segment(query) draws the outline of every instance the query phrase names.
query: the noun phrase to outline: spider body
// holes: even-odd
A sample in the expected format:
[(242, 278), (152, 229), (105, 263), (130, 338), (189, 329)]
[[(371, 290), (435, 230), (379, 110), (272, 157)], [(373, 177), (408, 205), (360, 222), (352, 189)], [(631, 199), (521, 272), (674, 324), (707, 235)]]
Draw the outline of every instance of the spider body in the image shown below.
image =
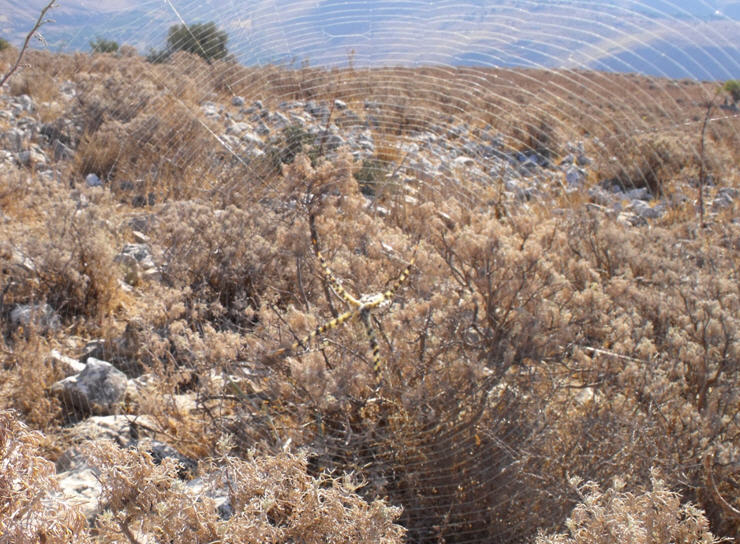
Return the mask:
[(362, 323), (370, 346), (374, 374), (378, 386), (382, 381), (382, 362), (376, 332), (372, 324), (371, 316), (374, 311), (391, 303), (396, 292), (409, 276), (411, 268), (415, 261), (415, 256), (390, 288), (380, 293), (364, 294), (357, 298), (347, 292), (332, 272), (319, 248), (313, 218), (310, 218), (312, 244), (317, 258), (322, 268), (324, 279), (331, 287), (336, 294), (346, 302), (350, 309), (331, 320), (319, 326), (303, 338), (295, 342), (288, 348), (283, 348), (273, 353), (273, 356), (287, 356), (301, 348), (305, 349), (312, 339), (340, 326), (349, 321), (357, 320)]

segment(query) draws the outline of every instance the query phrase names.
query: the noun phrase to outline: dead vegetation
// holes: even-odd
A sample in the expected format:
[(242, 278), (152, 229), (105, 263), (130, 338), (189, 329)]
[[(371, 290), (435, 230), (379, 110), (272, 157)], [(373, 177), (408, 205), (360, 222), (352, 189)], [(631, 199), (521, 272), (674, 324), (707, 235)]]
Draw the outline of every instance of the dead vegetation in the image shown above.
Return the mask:
[[(609, 524), (616, 543), (626, 534), (641, 542), (711, 542), (712, 534), (738, 538), (738, 427), (740, 366), (737, 201), (701, 229), (691, 205), (643, 228), (631, 227), (569, 196), (558, 211), (544, 202), (519, 209), (497, 206), (496, 186), (484, 187), (461, 176), (455, 183), (427, 182), (370, 193), (355, 177), (364, 167), (342, 150), (329, 162), (317, 154), (295, 154), (291, 163), (235, 160), (210, 134), (219, 127), (200, 113), (203, 100), (228, 103), (233, 93), (251, 100), (343, 100), (360, 110), (365, 100), (384, 104), (374, 130), (381, 167), (404, 159), (400, 147), (426, 130), (443, 136), (441, 117), (478, 127), (492, 125), (512, 148), (558, 162), (572, 139), (584, 139), (593, 162), (588, 179), (648, 188), (653, 196), (670, 195), (698, 173), (698, 125), (678, 124), (702, 112), (709, 85), (594, 73), (429, 68), (352, 71), (254, 69), (177, 54), (170, 64), (150, 65), (138, 57), (32, 55), (27, 60), (35, 68), (12, 77), (11, 92), (29, 92), (36, 101), (60, 100), (42, 81), (75, 81), (79, 92), (64, 114), (76, 120), (67, 140), (76, 143), (76, 158), (59, 164), (65, 183), (51, 184), (21, 167), (0, 177), (2, 264), (0, 311), (4, 323), (0, 369), (0, 408), (14, 408), (23, 420), (53, 437), (66, 420), (47, 390), (56, 378), (44, 354), (55, 347), (78, 355), (87, 341), (102, 337), (104, 356), (134, 376), (148, 374), (152, 385), (128, 400), (124, 410), (160, 421), (161, 439), (203, 463), (202, 471), (229, 488), (234, 517), (222, 520), (205, 494), (193, 501), (169, 461), (158, 466), (144, 453), (93, 443), (90, 455), (100, 469), (107, 511), (88, 537), (98, 542), (166, 541), (281, 542), (593, 542)], [(333, 271), (352, 293), (379, 293), (406, 264), (418, 243), (416, 265), (392, 304), (376, 315), (384, 385), (376, 393), (364, 330), (352, 324), (329, 332), (304, 353), (276, 361), (269, 356), (341, 312), (341, 302), (329, 289), (311, 250), (307, 213), (315, 213), (321, 246)], [(717, 185), (738, 188), (738, 124), (732, 120), (711, 125), (707, 162)], [(130, 281), (114, 256), (136, 231), (147, 237), (160, 269), (160, 278)], [(61, 316), (60, 328), (15, 327), (7, 317), (20, 304), (48, 304)], [(3, 415), (0, 437), (17, 441), (28, 433), (13, 416)], [(16, 456), (10, 460), (24, 486), (36, 485)], [(85, 187), (84, 176), (95, 171), (106, 187)], [(573, 475), (610, 491), (572, 486)], [(0, 528), (15, 520), (0, 504)], [(194, 400), (189, 410), (168, 401), (176, 397)], [(32, 500), (26, 515), (47, 514)], [(638, 516), (657, 503), (656, 519)], [(662, 537), (642, 537), (651, 523)]]

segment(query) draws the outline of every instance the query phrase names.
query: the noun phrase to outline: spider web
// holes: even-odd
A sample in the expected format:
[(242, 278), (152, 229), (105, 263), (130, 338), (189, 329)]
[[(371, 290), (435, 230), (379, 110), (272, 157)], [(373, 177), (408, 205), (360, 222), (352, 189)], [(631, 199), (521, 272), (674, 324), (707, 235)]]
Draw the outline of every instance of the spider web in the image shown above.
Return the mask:
[[(98, 175), (131, 216), (129, 224), (157, 265), (149, 277), (140, 262), (130, 265), (131, 318), (121, 317), (117, 332), (84, 348), (84, 354), (109, 360), (137, 383), (136, 415), (152, 415), (144, 427), (163, 429), (157, 436), (192, 458), (208, 455), (217, 439), (229, 435), (233, 453), (305, 451), (313, 472), (354, 473), (365, 481), (361, 494), (401, 506), (409, 542), (519, 542), (560, 526), (578, 498), (567, 481), (572, 474), (562, 460), (571, 457), (578, 476), (607, 482), (624, 468), (617, 445), (627, 431), (624, 421), (611, 417), (600, 384), (619, 379), (619, 364), (636, 363), (643, 374), (657, 355), (598, 332), (595, 318), (565, 315), (575, 294), (564, 287), (567, 263), (541, 256), (577, 245), (580, 227), (597, 233), (600, 222), (622, 225), (627, 241), (695, 212), (700, 193), (707, 219), (722, 225), (737, 207), (738, 109), (717, 89), (722, 81), (740, 76), (738, 2), (475, 2), (377, 1), (321, 2), (170, 0), (138, 3), (91, 27), (104, 37), (145, 49), (163, 47), (169, 26), (212, 21), (228, 33), (229, 59), (209, 62), (177, 52), (146, 76), (131, 72), (115, 98), (121, 109), (89, 123), (86, 137), (118, 149), (112, 159), (89, 153), (85, 173)], [(335, 278), (354, 298), (385, 292), (418, 252), (410, 277), (372, 317), (383, 366), (383, 385), (376, 390), (366, 327), (356, 320), (331, 328), (284, 358), (273, 355), (349, 309), (323, 274), (310, 243), (308, 216), (315, 213), (322, 251)], [(62, 411), (75, 424), (100, 410), (66, 400)], [(49, 43), (64, 47), (80, 35), (47, 28)], [(646, 482), (649, 461), (627, 480)], [(584, 442), (568, 446), (568, 431)], [(62, 28), (69, 13), (59, 8)], [(80, 104), (95, 95), (82, 92)]]

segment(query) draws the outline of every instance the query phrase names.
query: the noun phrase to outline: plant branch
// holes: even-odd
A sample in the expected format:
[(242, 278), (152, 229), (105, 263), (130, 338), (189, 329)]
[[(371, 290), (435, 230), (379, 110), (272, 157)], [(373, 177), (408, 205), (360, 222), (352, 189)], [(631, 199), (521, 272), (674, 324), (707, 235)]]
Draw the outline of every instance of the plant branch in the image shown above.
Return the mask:
[(0, 88), (4, 84), (17, 69), (19, 67), (29, 43), (32, 37), (47, 20), (45, 18), (46, 14), (55, 4), (56, 0), (51, 0), (42, 10), (33, 27), (27, 35), (15, 63), (7, 73), (0, 81)]

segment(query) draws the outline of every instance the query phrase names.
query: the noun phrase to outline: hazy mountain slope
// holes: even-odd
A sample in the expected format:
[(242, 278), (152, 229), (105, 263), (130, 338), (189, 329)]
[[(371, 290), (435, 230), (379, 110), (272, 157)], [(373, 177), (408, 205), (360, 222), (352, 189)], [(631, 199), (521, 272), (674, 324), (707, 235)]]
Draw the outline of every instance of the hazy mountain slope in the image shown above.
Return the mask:
[[(736, 38), (740, 25), (740, 1), (660, 1), (642, 2), (618, 0), (591, 2), (564, 0), (550, 2), (510, 1), (503, 3), (484, 1), (436, 1), (408, 0), (400, 2), (359, 0), (287, 1), (283, 0), (176, 2), (117, 0), (99, 5), (86, 0), (68, 0), (53, 11), (54, 24), (47, 25), (43, 32), (53, 50), (88, 49), (89, 39), (99, 35), (142, 49), (163, 47), (167, 29), (175, 23), (214, 20), (230, 34), (229, 48), (243, 63), (258, 64), (309, 60), (314, 65), (346, 64), (351, 51), (356, 65), (383, 65), (456, 64), (549, 67), (585, 67), (619, 71), (634, 71), (677, 78), (720, 79), (735, 77), (740, 69), (740, 46)], [(18, 44), (45, 2), (36, 0), (21, 5), (4, 0), (0, 4), (0, 33)]]

